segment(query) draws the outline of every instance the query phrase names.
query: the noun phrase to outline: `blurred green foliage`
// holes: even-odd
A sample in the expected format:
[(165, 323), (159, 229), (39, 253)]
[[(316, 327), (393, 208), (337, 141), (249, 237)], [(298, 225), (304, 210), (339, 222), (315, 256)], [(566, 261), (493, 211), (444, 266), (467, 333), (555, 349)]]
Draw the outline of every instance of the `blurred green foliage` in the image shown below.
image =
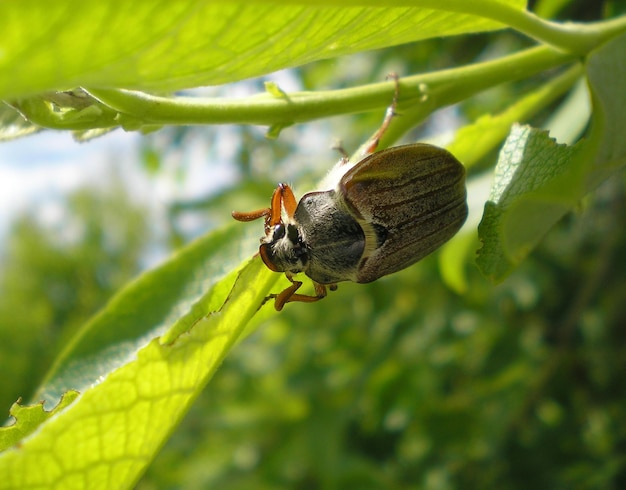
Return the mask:
[(56, 356), (82, 324), (96, 312), (114, 292), (138, 273), (149, 235), (145, 210), (133, 201), (129, 192), (117, 176), (112, 176), (102, 188), (82, 188), (70, 194), (65, 203), (56, 202), (52, 199), (30, 209), (14, 219), (2, 248), (0, 272), (0, 366), (4, 378), (0, 386), (0, 406), (6, 409), (21, 396), (26, 401), (41, 381)]

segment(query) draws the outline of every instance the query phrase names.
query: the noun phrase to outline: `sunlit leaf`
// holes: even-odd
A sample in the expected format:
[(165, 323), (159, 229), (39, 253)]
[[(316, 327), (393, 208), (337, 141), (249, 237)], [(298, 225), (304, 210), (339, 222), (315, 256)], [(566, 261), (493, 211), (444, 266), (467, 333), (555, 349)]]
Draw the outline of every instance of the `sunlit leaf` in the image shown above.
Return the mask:
[(626, 48), (626, 36), (621, 36), (608, 43), (591, 55), (587, 64), (587, 74), (592, 95), (593, 107), (592, 128), (589, 137), (574, 146), (558, 145), (544, 132), (525, 127), (514, 127), (500, 155), (493, 188), (479, 230), (483, 246), (477, 261), (484, 274), (495, 280), (502, 280), (532, 250), (547, 231), (566, 213), (575, 207), (580, 200), (606, 178), (623, 166), (626, 161), (626, 144), (622, 130), (626, 123), (626, 100), (623, 95), (622, 85), (626, 75), (626, 64), (623, 53)]
[[(418, 7), (394, 7), (393, 3), (378, 7), (343, 6), (341, 2), (319, 6), (304, 2), (271, 2), (151, 1), (127, 2), (120, 0), (97, 2), (27, 0), (22, 2), (2, 2), (0, 13), (5, 27), (0, 45), (0, 71), (12, 74), (0, 80), (0, 98), (13, 98), (50, 90), (62, 90), (78, 86), (111, 87), (165, 91), (239, 80), (322, 59), (439, 36), (447, 36), (502, 28), (501, 24), (482, 18), (480, 6), (476, 6), (476, 16)], [(526, 5), (523, 0), (502, 1), (521, 10)]]
[(42, 391), (42, 396), (51, 402), (68, 389), (77, 389), (82, 393), (68, 408), (56, 416), (41, 418), (37, 432), (0, 455), (0, 473), (6, 476), (0, 482), (0, 488), (74, 488), (77, 475), (81, 475), (81, 488), (128, 488), (141, 474), (240, 336), (278, 276), (267, 269), (258, 258), (250, 261), (241, 269), (224, 277), (220, 272), (228, 260), (219, 254), (233, 255), (233, 241), (223, 241), (223, 235), (217, 233), (192, 244), (160, 267), (146, 274), (118, 294), (60, 359), (55, 372)]

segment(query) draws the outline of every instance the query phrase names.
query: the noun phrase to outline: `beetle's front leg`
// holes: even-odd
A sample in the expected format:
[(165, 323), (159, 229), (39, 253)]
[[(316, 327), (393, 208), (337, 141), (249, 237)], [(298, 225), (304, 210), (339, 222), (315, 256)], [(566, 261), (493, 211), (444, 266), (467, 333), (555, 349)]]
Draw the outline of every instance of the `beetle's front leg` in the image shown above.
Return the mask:
[[(275, 299), (275, 308), (277, 311), (281, 311), (286, 303), (291, 302), (306, 302), (308, 303), (318, 301), (326, 297), (327, 293), (326, 286), (313, 281), (316, 296), (300, 294), (296, 294), (296, 292), (302, 285), (302, 281), (296, 281), (288, 275), (285, 276), (292, 282), (292, 285), (287, 288), (279, 294), (272, 294), (267, 297)], [(329, 286), (332, 291), (337, 289), (335, 284)]]

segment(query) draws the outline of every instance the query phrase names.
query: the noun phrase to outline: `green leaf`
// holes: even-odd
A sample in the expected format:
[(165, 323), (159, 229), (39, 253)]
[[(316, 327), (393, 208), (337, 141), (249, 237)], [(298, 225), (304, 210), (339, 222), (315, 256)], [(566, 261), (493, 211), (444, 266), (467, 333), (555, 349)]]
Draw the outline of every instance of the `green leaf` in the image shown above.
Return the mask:
[[(269, 271), (257, 256), (240, 269), (225, 275), (239, 255), (248, 256), (249, 239), (241, 225), (234, 225), (194, 242), (158, 268), (144, 274), (118, 294), (86, 327), (76, 340), (60, 358), (38, 396), (50, 402), (72, 389), (81, 393), (76, 401), (60, 413), (31, 423), (22, 433), (32, 432), (40, 421), (39, 429), (0, 455), (1, 488), (127, 488), (136, 481), (243, 332), (248, 322), (263, 303), (270, 288), (280, 276)], [(6, 440), (15, 444), (15, 437)]]
[(28, 121), (15, 109), (7, 104), (0, 103), (0, 142), (8, 141), (10, 140), (29, 135), (41, 130), (39, 126), (35, 125)]
[[(234, 224), (224, 229), (215, 231), (180, 250), (159, 267), (145, 273), (128, 285), (117, 295), (82, 330), (79, 335), (60, 356), (35, 398), (48, 401), (57, 399), (66, 391), (72, 389), (82, 391), (92, 383), (132, 359), (138, 350), (143, 347), (152, 339), (164, 334), (175, 325), (178, 330), (190, 327), (197, 319), (220, 306), (236, 277), (227, 275), (229, 270), (235, 270), (239, 262), (253, 254), (251, 245), (258, 241), (251, 237), (252, 227), (247, 228)], [(217, 284), (226, 289), (218, 294)]]
[[(231, 82), (318, 60), (430, 38), (502, 28), (502, 24), (483, 18), (480, 3), (476, 3), (475, 16), (428, 8), (394, 6), (390, 4), (380, 7), (347, 6), (341, 2), (319, 5), (304, 1), (282, 4), (278, 2), (138, 1), (111, 0), (103, 2), (25, 0), (20, 2), (1, 2), (0, 13), (5, 28), (0, 43), (0, 71), (12, 75), (0, 78), (0, 98), (5, 99), (31, 95), (49, 90), (62, 90), (79, 86), (130, 88), (144, 90), (174, 90), (203, 85)], [(504, 0), (499, 3), (521, 11), (525, 5), (524, 0)]]
[(593, 114), (592, 127), (589, 145), (595, 150), (595, 158), (590, 168), (591, 174), (591, 185), (596, 185), (624, 164), (626, 159), (626, 140), (624, 136), (624, 129), (626, 125), (626, 97), (624, 97), (624, 81), (626, 77), (626, 58), (624, 54), (626, 47), (626, 34), (614, 39), (591, 54), (588, 60), (586, 68), (592, 95)]
[(467, 262), (467, 258), (475, 247), (475, 234), (461, 232), (442, 247), (438, 257), (439, 266), (442, 279), (446, 285), (458, 294), (464, 294), (467, 290), (467, 280), (465, 268)]
[(513, 270), (536, 245), (545, 233), (567, 212), (573, 209), (581, 198), (626, 163), (626, 143), (623, 137), (623, 129), (626, 123), (626, 100), (623, 96), (623, 81), (626, 77), (626, 62), (623, 55), (626, 45), (626, 36), (622, 35), (591, 54), (587, 62), (586, 71), (592, 97), (593, 108), (592, 127), (589, 137), (573, 146), (559, 145), (549, 139), (547, 133), (526, 127), (515, 126), (502, 149), (496, 170), (495, 182), (479, 228), (479, 235), (483, 243), (477, 262), (484, 274), (496, 281), (501, 280)]
[[(578, 80), (582, 71), (582, 66), (576, 65), (552, 79), (537, 89), (527, 94), (512, 104), (504, 111), (496, 115), (486, 114), (477, 119), (474, 123), (465, 126), (457, 131), (452, 142), (447, 147), (469, 170), (500, 144), (514, 122), (527, 119), (531, 117), (558, 98)], [(467, 286), (464, 265), (469, 257), (474, 255), (476, 234), (462, 231), (443, 246), (439, 255), (440, 267), (442, 278), (447, 285), (458, 293), (465, 292)], [(470, 211), (470, 217), (464, 228), (474, 230), (478, 220), (472, 223), (473, 207)], [(470, 181), (468, 192), (472, 193), (472, 185)]]
[(555, 222), (575, 204), (571, 189), (577, 187), (576, 195), (581, 194), (580, 183), (573, 181), (570, 169), (580, 147), (570, 147), (559, 145), (548, 136), (547, 132), (515, 124), (501, 152), (495, 172), (495, 181), (479, 227), (479, 236), (483, 243), (477, 262), (484, 274), (494, 280), (501, 280), (526, 256)]
[(14, 403), (9, 412), (14, 419), (14, 423), (5, 427), (0, 427), (0, 452), (16, 444), (22, 439), (36, 430), (45, 421), (72, 403), (77, 397), (79, 393), (75, 391), (71, 391), (64, 394), (58, 404), (52, 410), (48, 411), (44, 410), (43, 401), (33, 405), (22, 405), (18, 402)]

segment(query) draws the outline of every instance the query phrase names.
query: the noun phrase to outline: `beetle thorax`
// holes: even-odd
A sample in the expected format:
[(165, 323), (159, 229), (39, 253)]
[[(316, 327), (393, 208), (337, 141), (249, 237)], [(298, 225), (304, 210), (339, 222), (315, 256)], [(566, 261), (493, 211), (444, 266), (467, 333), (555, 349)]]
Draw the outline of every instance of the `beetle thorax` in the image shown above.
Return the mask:
[(267, 259), (271, 264), (266, 263), (270, 269), (280, 272), (289, 272), (294, 274), (306, 271), (309, 261), (309, 252), (306, 245), (301, 228), (295, 221), (291, 220), (288, 222), (275, 225), (268, 235), (262, 239), (262, 243), (267, 247)]

